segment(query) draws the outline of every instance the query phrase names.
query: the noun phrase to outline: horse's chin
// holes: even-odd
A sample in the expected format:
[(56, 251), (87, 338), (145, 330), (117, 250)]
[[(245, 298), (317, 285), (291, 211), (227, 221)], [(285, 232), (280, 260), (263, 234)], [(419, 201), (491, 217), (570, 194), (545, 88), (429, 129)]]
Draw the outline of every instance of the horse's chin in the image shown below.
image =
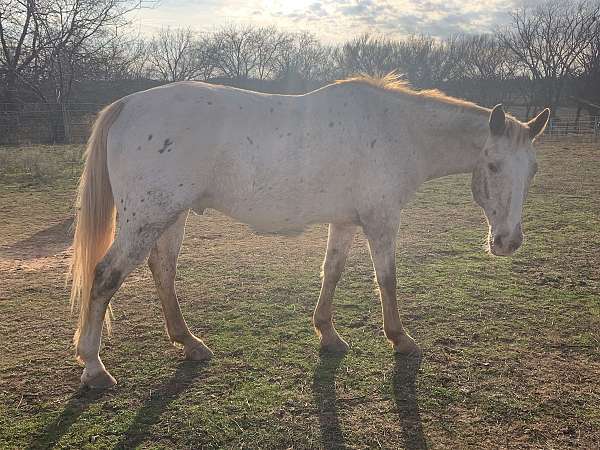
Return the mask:
[(512, 250), (513, 249), (504, 249), (493, 247), (495, 246), (490, 246), (489, 251), (493, 256), (498, 256), (502, 257), (511, 256), (515, 253), (516, 249)]

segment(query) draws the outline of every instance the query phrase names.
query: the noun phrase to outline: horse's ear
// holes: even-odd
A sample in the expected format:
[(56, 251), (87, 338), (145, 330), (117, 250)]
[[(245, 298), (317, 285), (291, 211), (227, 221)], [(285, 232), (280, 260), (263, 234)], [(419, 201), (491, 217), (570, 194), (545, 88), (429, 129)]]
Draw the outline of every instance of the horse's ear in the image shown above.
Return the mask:
[(529, 130), (529, 135), (532, 140), (541, 134), (544, 130), (548, 122), (550, 115), (550, 109), (547, 108), (539, 114), (533, 119), (527, 123)]
[(489, 123), (490, 127), (491, 134), (497, 136), (501, 136), (504, 132), (506, 124), (505, 122), (506, 120), (505, 112), (504, 112), (502, 104), (497, 104), (493, 109), (490, 115)]

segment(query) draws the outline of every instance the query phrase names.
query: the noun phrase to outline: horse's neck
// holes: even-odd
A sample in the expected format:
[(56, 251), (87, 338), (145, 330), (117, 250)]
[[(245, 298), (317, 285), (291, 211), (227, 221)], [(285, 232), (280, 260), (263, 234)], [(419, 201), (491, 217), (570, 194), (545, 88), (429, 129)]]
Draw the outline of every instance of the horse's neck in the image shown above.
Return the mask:
[(426, 179), (432, 179), (452, 174), (467, 173), (472, 171), (488, 136), (489, 132), (488, 118), (481, 109), (465, 107), (450, 107), (442, 105), (433, 113), (430, 109), (422, 120), (420, 126), (420, 143), (422, 147), (420, 151), (423, 173)]

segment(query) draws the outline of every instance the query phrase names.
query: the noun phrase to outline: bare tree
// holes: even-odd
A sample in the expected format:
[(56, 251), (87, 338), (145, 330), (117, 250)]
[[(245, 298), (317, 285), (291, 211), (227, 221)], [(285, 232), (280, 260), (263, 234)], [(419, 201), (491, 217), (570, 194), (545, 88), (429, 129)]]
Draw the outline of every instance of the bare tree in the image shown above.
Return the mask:
[(535, 82), (536, 91), (531, 94), (529, 101), (539, 106), (549, 106), (555, 114), (562, 97), (565, 83), (574, 71), (578, 60), (590, 44), (597, 30), (600, 5), (597, 1), (562, 2), (557, 0), (550, 0), (533, 7), (525, 7), (518, 9), (513, 13), (511, 26), (499, 34), (503, 42), (516, 56), (525, 75), (531, 77)]
[(345, 75), (361, 73), (372, 75), (380, 75), (388, 73), (398, 68), (396, 63), (398, 63), (395, 43), (387, 38), (371, 36), (370, 34), (364, 34), (337, 48), (334, 56), (340, 71)]
[[(123, 25), (125, 14), (132, 9), (140, 7), (140, 0), (3, 0), (0, 7), (0, 62), (4, 69), (6, 82), (3, 97), (8, 104), (15, 105), (18, 86), (23, 86), (34, 94), (47, 105), (58, 105), (59, 112), (63, 112), (69, 100), (76, 67), (86, 52), (94, 51), (91, 41), (107, 28)], [(58, 131), (62, 120), (57, 119), (59, 123), (54, 125), (53, 130)], [(61, 140), (63, 136), (55, 135), (55, 139)], [(56, 114), (52, 117), (62, 117), (64, 114)]]
[(287, 34), (286, 38), (277, 53), (275, 65), (275, 78), (282, 80), (286, 80), (290, 82), (303, 81), (323, 82), (331, 79), (337, 76), (332, 58), (333, 49), (322, 45), (313, 33), (307, 32), (300, 32)]
[(467, 96), (483, 104), (491, 105), (506, 101), (512, 92), (508, 87), (515, 74), (515, 59), (513, 54), (497, 36), (489, 34), (481, 34), (477, 35), (463, 35), (459, 37), (461, 50), (460, 54), (461, 60), (460, 68), (462, 72), (461, 82), (459, 88), (463, 96)]
[(276, 69), (277, 58), (279, 53), (285, 45), (289, 42), (290, 36), (277, 30), (273, 27), (257, 28), (254, 33), (254, 47), (256, 54), (256, 64), (254, 70), (254, 76), (260, 80), (265, 80), (273, 77)]
[(167, 28), (160, 31), (156, 37), (151, 41), (149, 54), (152, 67), (160, 79), (171, 82), (194, 79), (198, 73), (198, 68), (195, 49), (195, 39), (194, 34), (191, 29), (173, 29)]

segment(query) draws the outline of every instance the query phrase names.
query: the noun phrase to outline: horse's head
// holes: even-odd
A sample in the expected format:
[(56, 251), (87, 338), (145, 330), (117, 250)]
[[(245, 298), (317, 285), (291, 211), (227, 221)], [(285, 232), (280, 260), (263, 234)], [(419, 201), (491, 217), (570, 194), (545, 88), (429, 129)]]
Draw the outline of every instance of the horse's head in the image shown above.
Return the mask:
[(489, 120), (490, 134), (473, 171), (472, 190), (475, 201), (483, 208), (489, 225), (488, 246), (491, 253), (498, 256), (509, 256), (517, 250), (523, 241), (523, 234), (521, 226), (522, 209), (530, 186), (537, 169), (537, 165), (532, 143), (535, 138), (544, 131), (550, 112), (547, 108), (530, 122), (522, 123), (514, 119), (506, 117), (501, 105), (497, 105), (492, 111)]

